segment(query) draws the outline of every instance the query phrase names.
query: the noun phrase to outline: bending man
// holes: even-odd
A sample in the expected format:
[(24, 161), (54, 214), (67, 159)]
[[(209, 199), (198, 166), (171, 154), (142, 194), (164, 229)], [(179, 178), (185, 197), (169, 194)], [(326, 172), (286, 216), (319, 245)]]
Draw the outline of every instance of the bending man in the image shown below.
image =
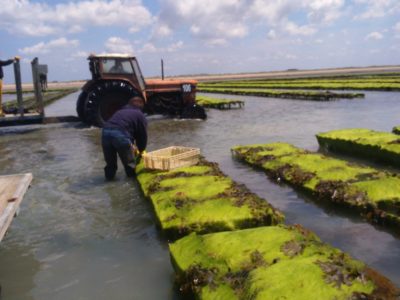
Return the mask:
[(125, 170), (126, 175), (129, 177), (135, 177), (136, 155), (140, 158), (141, 154), (145, 149), (147, 145), (147, 121), (142, 111), (144, 103), (142, 98), (138, 96), (134, 96), (129, 101), (127, 105), (126, 105), (116, 112), (113, 115), (104, 125), (102, 132), (102, 145), (104, 157), (106, 164), (104, 169), (106, 179), (111, 180), (114, 178), (117, 170), (117, 153), (120, 158)]

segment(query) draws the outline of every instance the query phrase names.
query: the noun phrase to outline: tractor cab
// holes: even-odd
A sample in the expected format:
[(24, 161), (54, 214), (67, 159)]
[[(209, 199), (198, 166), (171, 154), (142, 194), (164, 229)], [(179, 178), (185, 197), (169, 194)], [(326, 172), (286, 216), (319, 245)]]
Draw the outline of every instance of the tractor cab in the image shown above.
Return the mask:
[(88, 57), (89, 65), (92, 76), (92, 80), (113, 80), (117, 79), (129, 81), (133, 85), (137, 88), (138, 91), (144, 92), (145, 88), (145, 82), (136, 57), (128, 55), (120, 54), (105, 54), (101, 55), (92, 55)]

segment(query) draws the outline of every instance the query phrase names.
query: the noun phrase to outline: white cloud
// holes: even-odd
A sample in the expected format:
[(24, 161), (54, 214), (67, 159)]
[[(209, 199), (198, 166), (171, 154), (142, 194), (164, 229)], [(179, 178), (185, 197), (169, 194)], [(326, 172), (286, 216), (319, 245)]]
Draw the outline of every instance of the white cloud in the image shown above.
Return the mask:
[(60, 33), (82, 31), (84, 27), (99, 26), (118, 26), (123, 27), (132, 32), (137, 31), (151, 24), (154, 20), (149, 10), (142, 5), (140, 0), (90, 0), (75, 2), (71, 2), (54, 5), (47, 4), (30, 0), (0, 0), (0, 25), (11, 33), (16, 33), (31, 36), (43, 36)]
[(291, 53), (277, 52), (272, 54), (271, 59), (279, 61), (280, 60), (297, 60), (297, 55)]
[[(203, 40), (209, 45), (223, 45), (234, 39), (241, 39), (249, 35), (250, 30), (257, 25), (257, 30), (263, 27), (269, 39), (273, 39), (283, 34), (309, 36), (315, 34), (320, 25), (329, 24), (341, 16), (346, 0), (301, 0), (297, 1), (287, 0), (272, 1), (268, 0), (205, 0), (201, 1), (195, 0), (163, 0), (159, 19), (159, 33), (165, 25), (169, 36), (173, 31), (188, 27), (193, 37)], [(292, 18), (300, 13), (308, 17), (300, 22)]]
[(106, 42), (105, 44), (105, 48), (108, 53), (119, 53), (134, 54), (133, 46), (132, 45), (129, 41), (119, 37), (110, 37)]
[(79, 25), (75, 25), (71, 26), (68, 30), (68, 33), (78, 33), (84, 31), (83, 27)]
[(400, 12), (400, 5), (398, 0), (354, 0), (355, 3), (361, 5), (366, 8), (360, 13), (353, 18), (357, 20), (360, 19), (365, 19), (382, 18), (389, 15), (395, 14)]
[(345, 2), (344, 0), (302, 0), (298, 1), (284, 0), (279, 1), (261, 0), (253, 0), (249, 8), (249, 15), (260, 18), (270, 24), (278, 24), (284, 19), (288, 18), (293, 12), (303, 11), (311, 22), (324, 23), (328, 23), (333, 21), (342, 15), (341, 11), (344, 6)]
[(72, 54), (71, 56), (74, 58), (87, 58), (89, 55), (89, 53), (85, 51), (77, 51), (77, 52)]
[(308, 16), (310, 20), (318, 22), (321, 21), (325, 23), (329, 23), (339, 18), (342, 14), (342, 10), (344, 6), (345, 2), (344, 0), (308, 0), (303, 2), (308, 11)]
[(286, 54), (285, 57), (286, 59), (291, 60), (296, 60), (297, 58), (297, 56), (292, 54)]
[(140, 51), (142, 53), (155, 53), (160, 50), (155, 46), (155, 45), (151, 43), (146, 43), (146, 45), (145, 43)]
[(172, 44), (167, 47), (167, 51), (170, 52), (175, 52), (183, 48), (184, 43), (182, 42), (184, 41), (179, 41), (177, 42)]
[(398, 24), (397, 22), (393, 28), (394, 32), (395, 32), (395, 36), (396, 38), (400, 38), (400, 22), (398, 22)]
[(281, 19), (286, 18), (288, 14), (289, 14), (298, 8), (300, 2), (287, 0), (277, 1), (259, 0), (251, 1), (248, 11), (249, 15), (263, 20), (270, 24), (275, 24), (279, 23)]
[(379, 32), (375, 32), (377, 31), (373, 32), (372, 32), (368, 34), (365, 38), (365, 40), (379, 40), (383, 39), (383, 35)]
[(209, 44), (224, 44), (228, 39), (232, 39), (245, 37), (248, 33), (248, 27), (244, 20), (247, 9), (247, 3), (254, 0), (247, 0), (243, 1), (237, 0), (205, 0), (201, 1), (193, 0), (184, 0), (180, 1), (172, 0), (166, 0), (162, 2), (162, 8), (159, 19), (163, 23), (159, 26), (164, 26), (171, 30), (178, 30), (183, 27), (189, 28), (192, 36), (204, 40)]
[(144, 53), (155, 53), (174, 52), (178, 51), (183, 48), (184, 44), (184, 42), (183, 41), (180, 41), (176, 42), (166, 46), (167, 47), (157, 47), (152, 43), (147, 43), (143, 45), (143, 47), (137, 52)]
[(268, 32), (267, 36), (269, 40), (270, 39), (272, 40), (276, 38), (277, 36), (276, 31), (273, 29), (272, 29)]
[(369, 52), (371, 54), (377, 54), (381, 53), (381, 50), (379, 49), (370, 49)]
[(18, 50), (21, 54), (29, 55), (46, 54), (51, 52), (57, 49), (75, 48), (80, 45), (78, 40), (69, 40), (65, 38), (60, 38), (58, 39), (52, 40), (46, 43), (47, 42), (41, 42), (32, 46), (23, 48)]
[(308, 36), (313, 35), (316, 31), (316, 29), (311, 26), (303, 25), (305, 26), (299, 26), (293, 22), (287, 21), (285, 25), (284, 23), (283, 29), (287, 32), (292, 35), (299, 35)]
[(165, 37), (170, 36), (173, 32), (169, 26), (165, 24), (159, 24), (155, 29), (153, 34), (157, 37)]

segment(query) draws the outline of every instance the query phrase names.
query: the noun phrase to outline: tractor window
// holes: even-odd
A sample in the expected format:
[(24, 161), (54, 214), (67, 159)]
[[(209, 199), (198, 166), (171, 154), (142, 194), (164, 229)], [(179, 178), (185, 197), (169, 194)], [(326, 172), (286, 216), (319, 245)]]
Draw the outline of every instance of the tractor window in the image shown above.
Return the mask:
[(102, 59), (103, 69), (104, 74), (105, 73), (120, 74), (133, 74), (133, 70), (129, 60), (113, 59)]
[(143, 76), (140, 69), (139, 65), (136, 59), (135, 58), (132, 62), (135, 73), (139, 84), (141, 89), (143, 90), (145, 89), (145, 85)]

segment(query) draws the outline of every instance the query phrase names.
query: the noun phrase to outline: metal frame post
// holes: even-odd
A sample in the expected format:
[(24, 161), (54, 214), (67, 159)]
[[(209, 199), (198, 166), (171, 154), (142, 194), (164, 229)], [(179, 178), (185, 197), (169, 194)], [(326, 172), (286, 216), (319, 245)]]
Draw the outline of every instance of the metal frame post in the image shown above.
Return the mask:
[(18, 107), (18, 112), (22, 118), (24, 115), (24, 108), (22, 92), (21, 75), (20, 66), (20, 62), (18, 58), (14, 63), (14, 72), (16, 88), (17, 99)]
[(40, 86), (39, 72), (38, 67), (39, 62), (37, 57), (33, 59), (31, 63), (32, 67), (32, 72), (33, 82), (35, 97), (37, 102), (39, 114), (44, 117), (44, 110), (43, 97), (42, 92)]

